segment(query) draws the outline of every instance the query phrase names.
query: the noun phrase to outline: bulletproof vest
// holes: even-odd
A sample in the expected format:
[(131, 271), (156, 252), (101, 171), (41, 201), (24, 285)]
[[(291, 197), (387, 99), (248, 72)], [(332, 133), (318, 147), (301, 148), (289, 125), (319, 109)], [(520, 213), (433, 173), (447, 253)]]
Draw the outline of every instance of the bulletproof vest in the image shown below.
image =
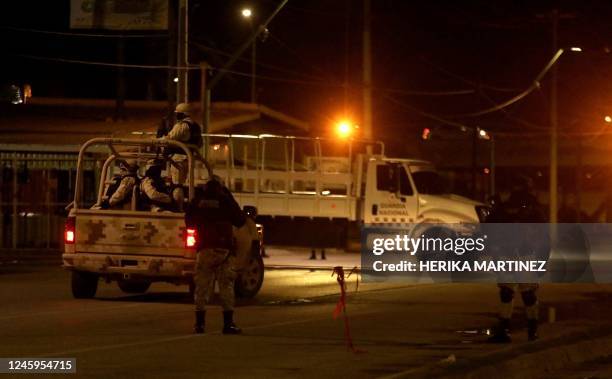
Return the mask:
[(206, 196), (195, 200), (195, 205), (197, 209), (198, 217), (198, 241), (201, 248), (221, 248), (232, 249), (233, 245), (233, 234), (232, 225), (230, 221), (230, 212), (227, 206), (227, 202), (221, 197)]
[(105, 197), (110, 198), (117, 190), (123, 177), (120, 175), (116, 175), (112, 177), (112, 182), (108, 187), (105, 193)]
[(190, 119), (191, 118), (187, 118), (181, 121), (187, 123), (190, 133), (190, 137), (186, 144), (194, 145), (198, 147), (203, 147), (203, 139), (201, 134), (202, 132), (200, 125), (196, 122)]

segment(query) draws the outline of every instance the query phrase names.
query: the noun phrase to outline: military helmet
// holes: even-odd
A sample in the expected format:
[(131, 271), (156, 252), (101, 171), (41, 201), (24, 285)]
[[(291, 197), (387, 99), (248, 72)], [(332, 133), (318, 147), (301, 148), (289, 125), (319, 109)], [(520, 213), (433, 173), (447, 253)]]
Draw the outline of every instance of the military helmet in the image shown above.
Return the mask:
[(126, 159), (128, 160), (120, 160), (118, 163), (119, 168), (125, 170), (129, 172), (135, 172), (138, 170), (138, 166), (136, 160), (130, 159)]
[(189, 103), (180, 103), (176, 106), (175, 111), (175, 113), (181, 113), (187, 115), (191, 115), (193, 112), (193, 106)]

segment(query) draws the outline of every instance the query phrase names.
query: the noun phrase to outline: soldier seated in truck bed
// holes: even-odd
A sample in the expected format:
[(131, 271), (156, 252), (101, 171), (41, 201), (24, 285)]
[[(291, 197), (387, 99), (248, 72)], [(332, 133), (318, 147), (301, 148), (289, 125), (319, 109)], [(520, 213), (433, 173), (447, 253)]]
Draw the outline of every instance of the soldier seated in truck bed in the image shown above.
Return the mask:
[(122, 160), (117, 163), (120, 169), (120, 173), (114, 176), (111, 183), (107, 188), (104, 196), (100, 204), (95, 204), (91, 209), (131, 209), (131, 204), (132, 196), (134, 196), (134, 188), (140, 184), (140, 179), (137, 173), (139, 168), (135, 160)]
[(140, 190), (141, 192), (139, 208), (143, 210), (149, 210), (154, 212), (169, 211), (176, 211), (177, 207), (170, 194), (170, 189), (166, 184), (161, 175), (162, 171), (162, 161), (155, 160), (148, 163), (148, 166), (143, 179), (140, 184)]

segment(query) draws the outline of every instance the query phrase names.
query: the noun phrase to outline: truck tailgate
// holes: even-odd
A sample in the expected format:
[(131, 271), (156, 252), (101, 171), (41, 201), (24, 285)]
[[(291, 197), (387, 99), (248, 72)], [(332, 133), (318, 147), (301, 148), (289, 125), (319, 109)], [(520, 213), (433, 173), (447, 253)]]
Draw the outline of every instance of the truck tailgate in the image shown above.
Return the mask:
[(188, 254), (184, 240), (185, 226), (183, 213), (158, 213), (134, 211), (112, 210), (80, 210), (74, 210), (71, 216), (76, 216), (76, 234), (75, 239), (76, 253), (94, 253), (175, 256), (183, 256)]

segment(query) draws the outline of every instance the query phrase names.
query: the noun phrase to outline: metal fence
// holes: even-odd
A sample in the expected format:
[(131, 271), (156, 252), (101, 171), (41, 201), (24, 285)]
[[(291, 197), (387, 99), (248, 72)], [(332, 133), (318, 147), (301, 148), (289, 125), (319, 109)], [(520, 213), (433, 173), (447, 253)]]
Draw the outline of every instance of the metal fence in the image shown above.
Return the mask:
[[(0, 185), (0, 208), (2, 217), (0, 219), (0, 248), (9, 249), (32, 248), (57, 249), (62, 247), (64, 222), (67, 214), (66, 207), (73, 199), (77, 154), (73, 153), (0, 152), (0, 166), (2, 175)], [(95, 188), (95, 161), (91, 160), (90, 168), (86, 171), (85, 186)], [(96, 191), (90, 191), (93, 195)]]

